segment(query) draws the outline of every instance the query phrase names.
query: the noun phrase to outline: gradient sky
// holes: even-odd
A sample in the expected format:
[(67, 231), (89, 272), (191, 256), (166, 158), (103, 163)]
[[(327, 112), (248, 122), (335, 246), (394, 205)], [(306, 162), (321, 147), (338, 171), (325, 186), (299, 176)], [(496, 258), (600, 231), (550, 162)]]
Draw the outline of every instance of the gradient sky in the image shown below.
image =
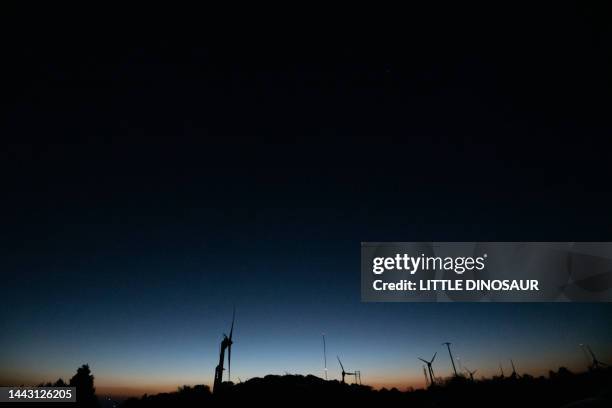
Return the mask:
[(0, 299), (0, 384), (33, 383), (70, 377), (81, 363), (90, 363), (100, 392), (131, 394), (172, 389), (181, 384), (211, 383), (222, 333), (228, 330), (234, 304), (237, 310), (232, 376), (235, 380), (286, 372), (323, 375), (321, 333), (327, 333), (329, 377), (338, 378), (337, 354), (349, 369), (361, 370), (364, 382), (378, 386), (423, 386), (420, 357), (439, 352), (434, 368), (439, 375), (449, 375), (450, 363), (441, 342), (453, 341), (453, 350), (466, 366), (488, 376), (496, 372), (500, 360), (508, 372), (511, 357), (521, 372), (540, 374), (561, 365), (583, 370), (587, 364), (578, 344), (589, 343), (602, 361), (612, 361), (611, 304), (360, 304), (359, 255), (361, 241), (610, 241), (612, 197), (608, 180), (612, 57), (603, 40), (608, 34), (598, 12), (558, 8), (497, 16), (478, 28), (454, 17), (435, 27), (416, 19), (397, 32), (355, 36), (313, 44), (311, 39), (259, 42), (249, 37), (216, 41), (195, 33), (185, 36), (153, 35), (144, 39), (108, 36), (105, 31), (91, 36), (25, 33), (7, 51), (10, 102), (3, 111), (2, 134), (9, 140), (0, 160), (2, 183), (0, 254), (3, 290)]

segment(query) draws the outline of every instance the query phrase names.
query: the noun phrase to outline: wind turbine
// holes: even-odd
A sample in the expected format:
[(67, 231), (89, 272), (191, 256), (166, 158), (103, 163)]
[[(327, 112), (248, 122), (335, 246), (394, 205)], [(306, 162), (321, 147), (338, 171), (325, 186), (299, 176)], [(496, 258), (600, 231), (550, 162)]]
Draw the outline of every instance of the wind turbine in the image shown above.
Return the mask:
[(434, 385), (435, 382), (434, 377), (432, 365), (433, 361), (434, 361), (437, 354), (437, 351), (433, 356), (430, 362), (420, 357), (418, 357), (418, 359), (427, 364), (428, 369), (430, 378), (430, 385)]
[(479, 370), (475, 370), (471, 371), (466, 367), (464, 366), (465, 371), (469, 374), (471, 381), (474, 381), (474, 374)]
[(609, 365), (598, 360), (591, 349), (589, 345), (585, 345), (581, 344), (580, 346), (583, 347), (583, 351), (586, 347), (586, 349), (592, 358), (592, 363), (590, 367), (589, 368), (593, 370), (599, 369), (602, 366), (607, 366)]
[(455, 364), (450, 348), (451, 343), (449, 342), (444, 342), (446, 343), (442, 343), (442, 345), (446, 345), (448, 349), (450, 358), (452, 363), (452, 365), (454, 372), (455, 376), (459, 376), (458, 375)]
[(215, 370), (215, 375), (214, 380), (213, 391), (218, 390), (221, 385), (223, 381), (223, 377), (225, 354), (225, 350), (228, 349), (228, 381), (231, 381), (231, 347), (233, 343), (233, 331), (235, 319), (235, 309), (234, 307), (233, 312), (231, 327), (229, 337), (224, 333), (220, 348), (219, 364), (217, 366)]
[(502, 378), (506, 377), (504, 375), (503, 367), (501, 363), (501, 361), (499, 365), (501, 375), (501, 379)]
[(337, 355), (337, 358), (341, 367), (342, 371), (342, 382), (344, 385), (345, 381), (345, 376), (347, 375), (351, 375), (355, 377), (355, 379), (357, 375), (356, 372), (346, 372), (343, 366), (341, 361)]
[(580, 343), (579, 346), (581, 349), (585, 358), (587, 365), (587, 366), (590, 370), (591, 366), (591, 358), (589, 354), (586, 349), (584, 344)]
[(511, 364), (512, 368), (512, 371), (511, 378), (520, 378), (520, 377), (517, 373), (512, 359), (510, 359)]

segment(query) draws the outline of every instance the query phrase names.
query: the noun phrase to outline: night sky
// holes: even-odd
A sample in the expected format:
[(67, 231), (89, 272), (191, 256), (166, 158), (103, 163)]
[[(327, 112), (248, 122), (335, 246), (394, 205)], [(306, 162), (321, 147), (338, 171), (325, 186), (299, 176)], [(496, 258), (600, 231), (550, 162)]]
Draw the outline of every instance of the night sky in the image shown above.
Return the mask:
[(424, 379), (418, 357), (429, 358), (437, 351), (436, 374), (450, 374), (450, 362), (440, 343), (450, 340), (462, 364), (485, 375), (496, 374), (500, 360), (510, 373), (509, 359), (513, 357), (519, 371), (540, 374), (562, 365), (581, 371), (588, 364), (577, 344), (588, 342), (602, 361), (612, 361), (612, 307), (608, 304), (372, 304), (360, 303), (359, 254), (361, 241), (611, 241), (610, 134), (612, 52), (609, 19), (599, 10), (557, 5), (552, 9), (500, 10), (456, 10), (447, 16), (413, 13), (400, 23), (341, 30), (338, 35), (284, 35), (284, 31), (265, 38), (235, 31), (212, 36), (186, 23), (122, 35), (86, 25), (63, 34), (41, 28), (25, 29), (3, 50), (6, 70), (2, 111), (0, 269), (0, 385), (15, 385), (69, 378), (80, 364), (90, 363), (99, 393), (129, 394), (169, 390), (183, 384), (211, 383), (222, 333), (228, 331), (234, 304), (237, 316), (232, 361), (232, 380), (289, 372), (323, 376), (321, 333), (327, 333), (329, 377), (338, 378), (337, 354), (349, 370), (361, 369), (364, 382), (377, 386), (421, 387)]

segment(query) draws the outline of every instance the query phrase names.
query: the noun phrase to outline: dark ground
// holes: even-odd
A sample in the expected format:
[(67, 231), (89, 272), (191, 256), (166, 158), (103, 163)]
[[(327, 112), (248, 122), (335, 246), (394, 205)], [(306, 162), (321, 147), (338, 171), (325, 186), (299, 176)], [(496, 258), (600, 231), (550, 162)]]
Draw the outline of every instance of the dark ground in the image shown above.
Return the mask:
[(442, 385), (425, 390), (402, 392), (395, 389), (374, 390), (367, 386), (345, 385), (337, 381), (326, 381), (314, 376), (300, 376), (296, 375), (276, 376), (270, 375), (263, 378), (255, 378), (243, 383), (231, 385), (222, 393), (212, 395), (207, 386), (184, 387), (173, 393), (164, 393), (125, 401), (122, 406), (126, 408), (181, 406), (188, 407), (204, 406), (271, 405), (305, 405), (338, 404), (351, 406), (362, 405), (380, 407), (384, 406), (439, 407), (464, 406), (475, 407), (513, 407), (520, 406), (561, 407), (574, 403), (578, 406), (609, 406), (611, 400), (612, 370), (602, 370), (576, 374), (562, 368), (555, 372), (550, 372), (548, 377), (535, 378), (527, 375), (514, 379), (509, 377), (478, 380), (473, 382), (462, 377), (445, 381)]

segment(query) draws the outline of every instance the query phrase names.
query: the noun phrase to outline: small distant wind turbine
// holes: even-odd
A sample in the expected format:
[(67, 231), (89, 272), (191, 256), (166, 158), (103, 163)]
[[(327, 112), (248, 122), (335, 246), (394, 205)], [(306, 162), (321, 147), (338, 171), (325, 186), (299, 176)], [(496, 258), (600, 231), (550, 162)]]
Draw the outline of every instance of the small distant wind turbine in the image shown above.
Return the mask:
[(499, 365), (501, 375), (501, 379), (502, 378), (506, 377), (504, 375), (503, 367), (501, 363), (501, 361)]
[(584, 344), (580, 343), (579, 346), (582, 351), (586, 361), (587, 366), (590, 370), (591, 366), (591, 358), (589, 354), (586, 349)]
[(342, 382), (344, 385), (345, 381), (345, 376), (347, 375), (351, 375), (355, 377), (356, 380), (357, 376), (356, 372), (346, 372), (338, 355), (337, 358), (342, 370), (341, 375), (342, 373)]
[(432, 366), (433, 361), (434, 361), (437, 354), (437, 352), (436, 351), (430, 361), (428, 361), (420, 357), (418, 357), (418, 359), (425, 363), (427, 363), (426, 364), (428, 368), (430, 379), (430, 385), (432, 385), (435, 383), (435, 379)]
[(446, 345), (448, 349), (450, 358), (454, 372), (455, 376), (459, 376), (458, 375), (455, 364), (450, 348), (451, 343), (449, 342), (444, 342), (446, 343), (442, 343), (442, 345)]
[(346, 373), (340, 359), (339, 360), (339, 356), (337, 356), (337, 358), (341, 367), (342, 382), (344, 385), (345, 381), (345, 377)]
[(596, 370), (603, 366), (608, 366), (608, 364), (602, 362), (597, 359), (595, 355), (591, 349), (589, 345), (580, 344), (584, 351), (585, 347), (586, 349), (592, 358), (592, 363), (590, 367), (589, 368), (593, 370)]
[(511, 378), (520, 378), (520, 377), (516, 371), (515, 366), (512, 359), (510, 359), (511, 364), (512, 368), (512, 371)]
[(464, 367), (465, 371), (467, 372), (470, 377), (471, 381), (474, 381), (474, 374), (479, 370), (475, 370), (471, 371), (466, 367)]

